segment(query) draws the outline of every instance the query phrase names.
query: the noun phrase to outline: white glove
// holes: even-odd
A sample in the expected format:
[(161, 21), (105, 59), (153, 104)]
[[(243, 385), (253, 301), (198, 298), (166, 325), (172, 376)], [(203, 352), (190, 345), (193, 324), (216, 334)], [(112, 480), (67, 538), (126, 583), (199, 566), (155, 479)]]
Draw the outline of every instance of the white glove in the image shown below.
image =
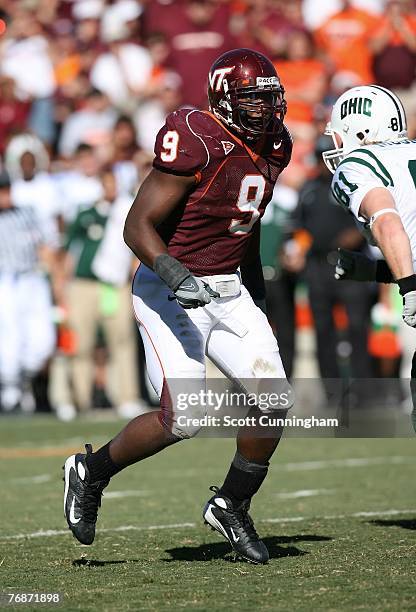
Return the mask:
[(403, 306), (402, 317), (405, 323), (411, 327), (416, 328), (416, 290), (406, 293), (403, 297)]

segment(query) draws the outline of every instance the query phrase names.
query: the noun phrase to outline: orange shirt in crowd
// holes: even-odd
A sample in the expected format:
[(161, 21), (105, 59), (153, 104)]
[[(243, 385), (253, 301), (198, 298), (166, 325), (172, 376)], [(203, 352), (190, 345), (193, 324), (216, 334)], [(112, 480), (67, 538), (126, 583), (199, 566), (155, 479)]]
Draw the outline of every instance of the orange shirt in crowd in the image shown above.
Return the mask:
[(74, 54), (58, 62), (55, 66), (55, 76), (58, 86), (63, 86), (72, 81), (77, 77), (80, 72), (81, 68), (81, 59), (78, 54)]
[[(311, 58), (300, 60), (283, 60), (274, 62), (274, 65), (283, 85), (285, 89), (285, 97), (288, 103), (288, 111), (286, 117), (287, 121), (311, 123), (313, 119), (313, 112), (314, 102), (310, 102), (302, 99), (302, 95), (306, 92), (316, 90), (322, 94), (322, 85), (325, 81), (326, 70), (324, 64), (318, 60)], [(319, 100), (322, 95), (318, 95)]]
[(372, 68), (372, 56), (368, 46), (368, 41), (374, 34), (374, 29), (378, 21), (378, 17), (357, 8), (351, 7), (337, 13), (326, 20), (315, 33), (315, 39), (318, 46), (328, 55), (337, 71), (343, 71), (354, 72), (361, 78), (363, 83), (373, 82)]
[[(399, 46), (404, 44), (403, 38), (400, 32), (395, 29), (391, 28), (391, 33), (388, 42), (388, 46)], [(388, 17), (380, 17), (377, 23), (377, 26), (374, 32), (374, 36), (378, 36), (384, 32), (389, 26), (392, 20)], [(403, 15), (402, 17), (405, 22), (407, 26), (412, 32), (412, 33), (416, 34), (416, 16), (408, 15)]]

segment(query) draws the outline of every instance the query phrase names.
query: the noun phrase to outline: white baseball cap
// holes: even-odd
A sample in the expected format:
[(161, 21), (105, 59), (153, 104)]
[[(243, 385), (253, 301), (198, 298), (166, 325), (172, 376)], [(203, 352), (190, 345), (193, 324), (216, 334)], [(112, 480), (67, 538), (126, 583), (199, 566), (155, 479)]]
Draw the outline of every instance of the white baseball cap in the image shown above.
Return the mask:
[(101, 0), (76, 0), (73, 6), (72, 10), (72, 14), (75, 19), (79, 21), (83, 20), (92, 19), (100, 19), (104, 8), (104, 2)]

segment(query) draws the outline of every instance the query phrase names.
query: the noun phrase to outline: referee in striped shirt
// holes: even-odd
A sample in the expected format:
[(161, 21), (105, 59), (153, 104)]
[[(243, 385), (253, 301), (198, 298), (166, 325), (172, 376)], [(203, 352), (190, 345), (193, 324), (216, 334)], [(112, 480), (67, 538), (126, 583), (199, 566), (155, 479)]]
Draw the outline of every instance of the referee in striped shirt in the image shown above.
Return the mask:
[(6, 413), (20, 408), (26, 411), (34, 410), (34, 402), (31, 386), (31, 380), (44, 366), (52, 354), (55, 346), (55, 335), (52, 317), (52, 305), (50, 285), (41, 264), (47, 264), (53, 273), (54, 253), (48, 245), (48, 237), (38, 218), (35, 210), (29, 207), (16, 208), (11, 200), (10, 180), (6, 172), (0, 172), (0, 407)]

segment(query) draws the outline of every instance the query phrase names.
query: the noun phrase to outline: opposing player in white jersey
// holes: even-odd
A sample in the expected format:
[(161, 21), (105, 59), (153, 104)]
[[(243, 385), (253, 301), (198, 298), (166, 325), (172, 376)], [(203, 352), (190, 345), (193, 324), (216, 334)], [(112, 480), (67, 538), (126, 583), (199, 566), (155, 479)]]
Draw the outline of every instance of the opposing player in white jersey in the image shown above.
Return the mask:
[(337, 277), (359, 280), (376, 280), (380, 282), (397, 282), (403, 299), (403, 320), (412, 327), (416, 326), (416, 141), (408, 139), (405, 113), (399, 98), (387, 89), (374, 85), (351, 88), (335, 102), (326, 132), (333, 137), (335, 148), (323, 153), (324, 162), (333, 173), (332, 190), (338, 202), (354, 215), (371, 242), (379, 247), (386, 261), (373, 262), (361, 254), (341, 250), (336, 270)]
[[(335, 275), (338, 279), (351, 279), (360, 281), (397, 282), (403, 301), (402, 317), (407, 325), (416, 328), (416, 141), (408, 138), (405, 112), (399, 98), (389, 90), (375, 85), (352, 88), (343, 94), (334, 105), (326, 133), (334, 139), (335, 148), (322, 154), (325, 163), (334, 175), (331, 188), (337, 201), (354, 215), (364, 231), (370, 243), (378, 245), (386, 260), (373, 261), (362, 254), (340, 249)], [(416, 423), (416, 351), (413, 356), (411, 375), (411, 389), (414, 407), (412, 418), (414, 428)]]

